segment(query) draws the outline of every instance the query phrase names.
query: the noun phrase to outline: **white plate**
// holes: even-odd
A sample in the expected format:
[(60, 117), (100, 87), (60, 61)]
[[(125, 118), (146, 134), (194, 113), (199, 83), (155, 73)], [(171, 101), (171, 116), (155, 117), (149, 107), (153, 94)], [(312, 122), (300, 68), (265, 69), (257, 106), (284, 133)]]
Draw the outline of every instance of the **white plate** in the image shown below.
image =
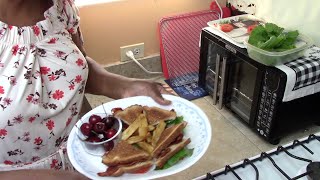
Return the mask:
[[(125, 108), (131, 105), (137, 104), (141, 105), (154, 106), (169, 110), (174, 109), (177, 113), (178, 116), (183, 116), (184, 120), (188, 122), (185, 132), (185, 137), (191, 137), (191, 143), (186, 147), (195, 149), (192, 156), (184, 159), (180, 162), (172, 167), (164, 170), (150, 170), (149, 172), (142, 174), (125, 174), (117, 178), (109, 177), (100, 177), (96, 174), (99, 172), (103, 172), (106, 170), (107, 166), (102, 163), (102, 158), (99, 156), (95, 156), (90, 154), (85, 151), (81, 143), (84, 143), (77, 137), (76, 132), (77, 128), (75, 126), (71, 132), (67, 144), (67, 150), (69, 158), (73, 166), (81, 173), (91, 179), (142, 179), (153, 179), (171, 175), (182, 171), (188, 168), (197, 162), (201, 158), (208, 148), (211, 138), (211, 126), (207, 117), (202, 110), (191, 102), (176, 96), (168, 95), (164, 95), (165, 98), (171, 100), (172, 104), (169, 106), (162, 106), (153, 101), (150, 97), (140, 96), (127, 98), (113, 101), (106, 103), (103, 105), (107, 112), (107, 113), (111, 113), (111, 109), (117, 107)], [(104, 112), (102, 105), (95, 108), (83, 116), (83, 118), (95, 113), (100, 113)], [(80, 120), (77, 124), (81, 123)]]

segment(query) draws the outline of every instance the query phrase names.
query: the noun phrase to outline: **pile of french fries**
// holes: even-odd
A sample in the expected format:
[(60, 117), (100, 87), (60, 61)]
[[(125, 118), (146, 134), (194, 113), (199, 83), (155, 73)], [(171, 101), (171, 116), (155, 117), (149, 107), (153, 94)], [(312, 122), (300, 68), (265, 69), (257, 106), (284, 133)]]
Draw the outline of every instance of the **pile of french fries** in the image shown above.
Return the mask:
[(157, 125), (149, 125), (145, 114), (143, 113), (130, 125), (129, 125), (127, 129), (123, 131), (121, 139), (126, 141), (130, 144), (136, 144), (144, 150), (150, 154), (152, 154), (153, 150), (160, 138), (160, 137), (166, 126), (166, 124), (164, 121), (160, 121)]

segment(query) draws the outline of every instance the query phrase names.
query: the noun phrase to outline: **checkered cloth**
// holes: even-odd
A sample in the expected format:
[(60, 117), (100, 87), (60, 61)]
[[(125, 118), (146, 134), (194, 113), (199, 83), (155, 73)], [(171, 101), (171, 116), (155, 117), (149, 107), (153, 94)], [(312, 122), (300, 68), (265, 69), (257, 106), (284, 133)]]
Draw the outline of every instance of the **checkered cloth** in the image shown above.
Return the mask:
[(311, 46), (307, 51), (304, 56), (292, 61), (285, 63), (285, 65), (294, 70), (296, 74), (296, 81), (292, 91), (311, 85), (316, 83), (320, 81), (320, 48), (316, 46)]

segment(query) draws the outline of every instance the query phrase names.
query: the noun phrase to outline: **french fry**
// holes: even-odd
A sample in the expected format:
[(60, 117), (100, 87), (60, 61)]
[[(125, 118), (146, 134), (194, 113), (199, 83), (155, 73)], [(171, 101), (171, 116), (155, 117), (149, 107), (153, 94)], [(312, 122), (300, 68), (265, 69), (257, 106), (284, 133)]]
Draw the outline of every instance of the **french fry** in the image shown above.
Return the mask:
[(142, 114), (140, 118), (141, 118), (141, 123), (140, 127), (148, 127), (148, 122), (145, 114), (143, 112), (143, 116)]
[(166, 124), (163, 120), (161, 121), (160, 121), (156, 128), (153, 132), (152, 141), (152, 146), (156, 146), (157, 143), (160, 138), (160, 137), (166, 126)]
[(152, 136), (151, 132), (148, 132), (146, 136), (146, 139), (145, 139), (147, 143), (151, 144), (152, 142)]
[(138, 132), (139, 130), (139, 136), (146, 138), (147, 136), (148, 131), (148, 127), (147, 126), (145, 127), (139, 127)]
[(141, 119), (140, 126), (138, 130), (139, 134), (139, 136), (146, 137), (146, 136), (148, 132), (148, 122), (145, 114), (144, 113), (142, 117), (141, 115)]
[(156, 127), (152, 125), (148, 125), (148, 131), (153, 131), (155, 128)]
[(140, 142), (144, 140), (145, 138), (146, 137), (136, 136), (131, 136), (131, 137), (127, 139), (127, 142), (130, 144), (132, 144)]
[(152, 142), (152, 136), (147, 136), (146, 141), (147, 143), (151, 144)]
[(151, 154), (154, 148), (153, 149), (152, 145), (149, 144), (143, 141), (141, 142), (139, 142), (137, 143), (139, 147), (140, 147), (144, 150), (148, 152), (150, 154)]
[(140, 127), (142, 122), (145, 119), (142, 117), (146, 117), (144, 116), (146, 115), (142, 114), (140, 115), (139, 115), (137, 119), (130, 125), (128, 127), (124, 132), (123, 130), (122, 137), (121, 139), (123, 140), (126, 140)]

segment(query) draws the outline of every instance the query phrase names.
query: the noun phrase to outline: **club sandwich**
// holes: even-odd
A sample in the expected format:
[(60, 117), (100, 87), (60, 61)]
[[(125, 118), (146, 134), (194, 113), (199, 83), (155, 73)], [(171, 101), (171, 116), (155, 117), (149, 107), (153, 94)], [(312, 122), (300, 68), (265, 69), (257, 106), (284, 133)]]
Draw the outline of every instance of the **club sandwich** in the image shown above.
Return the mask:
[(99, 176), (120, 176), (125, 173), (132, 173), (141, 172), (141, 170), (146, 169), (148, 170), (153, 165), (153, 161), (151, 160), (151, 156), (146, 152), (132, 145), (125, 141), (120, 141), (112, 150), (105, 154), (102, 158), (102, 162), (109, 167), (107, 169), (105, 172), (98, 173)]

